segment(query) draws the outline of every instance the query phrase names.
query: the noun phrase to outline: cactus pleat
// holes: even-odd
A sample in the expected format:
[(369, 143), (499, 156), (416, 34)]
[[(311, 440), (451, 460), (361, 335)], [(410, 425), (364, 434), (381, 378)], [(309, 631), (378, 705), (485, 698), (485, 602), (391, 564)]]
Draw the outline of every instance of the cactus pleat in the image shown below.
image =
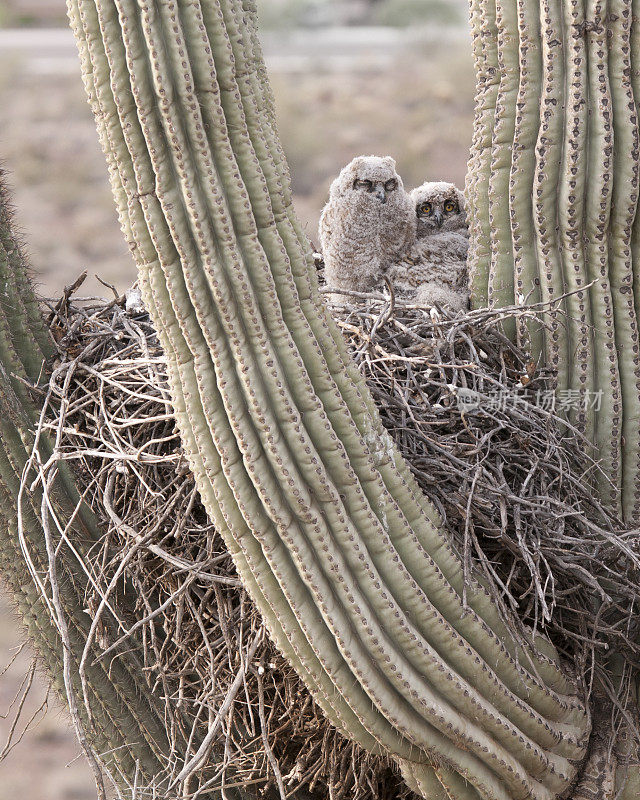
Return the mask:
[(488, 282), (488, 296), (490, 304), (500, 307), (515, 304), (514, 256), (511, 236), (505, 237), (502, 232), (511, 228), (510, 185), (512, 154), (516, 124), (516, 106), (519, 84), (518, 35), (517, 0), (496, 0), (496, 18), (500, 83), (495, 103), (495, 116), (493, 121), (492, 152), (488, 190), (491, 243), (491, 258)]
[(588, 417), (585, 407), (594, 388), (593, 377), (594, 356), (592, 347), (590, 298), (585, 289), (588, 279), (585, 269), (584, 222), (586, 187), (586, 152), (589, 111), (587, 96), (586, 74), (585, 15), (582, 0), (573, 0), (564, 5), (564, 28), (566, 32), (564, 47), (566, 84), (564, 145), (559, 190), (558, 222), (566, 292), (570, 293), (567, 299), (567, 335), (568, 351), (571, 361), (569, 390), (578, 393), (578, 405), (570, 407), (570, 419), (589, 436), (593, 437), (593, 411)]
[(476, 78), (474, 136), (467, 173), (466, 192), (469, 214), (470, 233), (475, 246), (469, 253), (470, 288), (474, 304), (480, 307), (488, 303), (489, 268), (491, 261), (491, 241), (488, 193), (496, 99), (500, 83), (500, 69), (498, 59), (495, 0), (484, 0), (471, 4), (470, 20)]
[(403, 774), (409, 786), (417, 793), (430, 800), (449, 800), (453, 798), (457, 800), (477, 800), (480, 796), (475, 788), (467, 782), (457, 773), (440, 764), (435, 766), (429, 773), (419, 773), (409, 765), (403, 768)]
[[(586, 25), (588, 93), (590, 104), (587, 151), (588, 181), (585, 193), (584, 226), (585, 257), (587, 268), (587, 281), (593, 284), (589, 291), (592, 330), (589, 335), (593, 340), (588, 366), (594, 382), (592, 388), (602, 390), (601, 411), (596, 421), (594, 412), (589, 413), (588, 432), (592, 427), (606, 479), (601, 486), (601, 491), (607, 502), (617, 504), (620, 481), (620, 419), (621, 404), (611, 292), (608, 268), (608, 234), (611, 202), (613, 143), (612, 104), (608, 76), (608, 60), (605, 18), (607, 3), (594, 0), (586, 5)], [(587, 406), (591, 405), (590, 396), (586, 397)]]
[[(629, 109), (632, 122), (638, 127), (640, 102), (640, 0), (632, 0), (631, 7), (630, 43), (629, 65), (630, 75), (624, 72), (624, 85), (628, 87), (630, 77), (633, 106)], [(623, 485), (626, 499), (625, 508), (632, 508), (633, 519), (640, 517), (640, 483), (634, 478), (640, 468), (640, 448), (634, 452), (623, 447), (623, 465), (630, 472), (623, 475)], [(631, 225), (630, 251), (632, 279), (632, 295), (637, 327), (640, 316), (640, 282), (636, 276), (640, 267), (640, 214), (636, 213)], [(632, 356), (635, 369), (640, 361), (638, 353), (632, 346)], [(623, 409), (623, 424), (627, 414), (626, 404)], [(628, 386), (623, 375), (623, 391)], [(637, 198), (637, 186), (632, 186)], [(622, 399), (626, 403), (626, 394)]]
[(145, 298), (167, 354), (171, 389), (181, 433), (207, 509), (225, 538), (241, 575), (276, 641), (332, 721), (362, 744), (394, 754), (415, 783), (470, 784), (467, 794), (490, 798), (549, 798), (569, 787), (584, 751), (589, 722), (570, 679), (560, 670), (552, 649), (539, 640), (547, 655), (533, 654), (517, 644), (483, 588), (473, 580), (467, 588), (469, 610), (462, 607), (462, 564), (438, 527), (437, 515), (413, 484), (374, 415), (370, 397), (336, 345), (338, 335), (318, 302), (309, 249), (291, 212), (287, 171), (275, 135), (270, 99), (251, 26), (253, 13), (234, 0), (219, 3), (73, 2), (71, 10), (84, 64), (86, 85), (100, 128), (123, 226), (139, 264)]
[[(636, 215), (638, 195), (638, 143), (637, 92), (640, 87), (637, 63), (638, 23), (632, 24), (632, 0), (569, 0), (565, 3), (545, 0), (535, 3), (496, 2), (496, 18), (483, 14), (484, 2), (471, 1), (472, 30), (476, 38), (497, 28), (498, 54), (503, 75), (493, 111), (492, 163), (483, 162), (487, 125), (477, 110), (470, 169), (482, 172), (467, 179), (475, 194), (470, 207), (470, 266), (474, 304), (482, 303), (485, 296), (494, 304), (512, 303), (511, 288), (531, 301), (553, 301), (566, 294), (543, 340), (538, 331), (530, 331), (532, 358), (536, 360), (543, 344), (544, 361), (557, 370), (557, 401), (569, 420), (591, 440), (601, 467), (596, 486), (604, 500), (631, 522), (638, 517), (638, 501), (640, 375), (638, 369), (638, 282), (633, 276), (640, 237)], [(487, 261), (483, 227), (487, 202), (491, 210), (491, 259)], [(510, 161), (511, 175), (509, 190), (510, 225), (506, 218), (505, 174)]]

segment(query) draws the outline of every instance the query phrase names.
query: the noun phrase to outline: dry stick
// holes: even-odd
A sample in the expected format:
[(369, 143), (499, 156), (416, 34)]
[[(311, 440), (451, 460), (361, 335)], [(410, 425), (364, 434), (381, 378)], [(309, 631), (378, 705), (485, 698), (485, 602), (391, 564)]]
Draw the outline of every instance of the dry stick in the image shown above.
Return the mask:
[[(49, 512), (46, 500), (46, 493), (44, 491), (41, 506), (41, 518), (49, 564), (48, 574), (51, 590), (51, 602), (54, 609), (56, 623), (63, 645), (63, 676), (67, 700), (73, 725), (79, 742), (85, 754), (93, 773), (97, 792), (99, 800), (107, 800), (102, 772), (92, 748), (86, 736), (85, 730), (79, 713), (77, 699), (72, 679), (71, 662), (71, 655), (72, 651), (67, 623), (60, 600), (56, 566), (57, 552), (53, 544), (49, 522)], [(47, 487), (50, 491), (56, 476), (55, 470), (50, 473), (47, 479)]]
[(23, 641), (20, 645), (17, 646), (14, 653), (10, 658), (6, 665), (0, 670), (0, 678), (2, 678), (9, 670), (15, 662), (27, 645), (27, 641)]
[[(154, 544), (145, 544), (148, 550), (179, 569), (191, 571), (193, 576), (212, 582), (217, 582), (232, 586), (240, 586), (239, 580), (205, 573), (197, 570), (196, 566), (183, 559), (173, 556), (164, 549)], [(106, 489), (103, 495), (103, 501), (105, 510), (117, 528), (126, 532), (137, 544), (142, 544), (144, 540), (142, 536), (119, 517), (113, 508), (111, 501), (111, 496), (116, 475), (112, 473), (109, 477)]]
[(36, 662), (32, 661), (29, 670), (13, 700), (10, 705), (6, 715), (0, 715), (0, 718), (6, 719), (16, 700), (18, 700), (18, 705), (13, 717), (4, 747), (0, 751), (0, 763), (7, 757), (22, 740), (27, 733), (32, 729), (32, 724), (42, 712), (43, 716), (48, 706), (49, 691), (48, 689), (45, 698), (38, 708), (34, 711), (22, 729), (17, 739), (14, 742), (14, 736), (24, 709), (25, 704), (33, 685), (36, 669)]
[(253, 671), (257, 678), (259, 713), (259, 717), (261, 725), (261, 733), (264, 746), (267, 756), (275, 777), (281, 800), (287, 800), (287, 796), (281, 772), (278, 764), (268, 740), (268, 724), (265, 716), (264, 703), (264, 690), (261, 671), (262, 667)]
[(264, 635), (260, 629), (246, 655), (245, 660), (241, 665), (235, 678), (228, 690), (224, 701), (218, 710), (216, 716), (198, 750), (191, 760), (187, 762), (170, 788), (170, 791), (179, 783), (185, 780), (198, 769), (207, 756), (222, 722), (234, 702), (235, 698), (243, 683), (247, 669)]

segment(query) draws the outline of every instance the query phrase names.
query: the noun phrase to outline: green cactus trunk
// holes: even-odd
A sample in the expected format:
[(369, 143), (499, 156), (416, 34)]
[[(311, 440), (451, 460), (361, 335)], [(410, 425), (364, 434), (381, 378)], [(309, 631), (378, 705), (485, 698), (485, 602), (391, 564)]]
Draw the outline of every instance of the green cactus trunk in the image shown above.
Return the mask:
[(468, 176), (472, 242), (470, 259), (474, 304), (555, 301), (569, 293), (559, 306), (569, 316), (556, 320), (543, 339), (541, 331), (532, 333), (533, 357), (542, 357), (558, 371), (558, 399), (571, 407), (570, 420), (592, 440), (603, 468), (598, 490), (632, 524), (639, 519), (640, 379), (638, 328), (638, 250), (636, 211), (638, 196), (638, 25), (632, 0), (583, 0), (498, 3), (496, 19), (483, 12), (483, 2), (472, 0), (471, 23), (481, 85), (495, 86), (495, 71), (486, 79), (487, 41), (497, 39), (499, 80), (477, 118)]

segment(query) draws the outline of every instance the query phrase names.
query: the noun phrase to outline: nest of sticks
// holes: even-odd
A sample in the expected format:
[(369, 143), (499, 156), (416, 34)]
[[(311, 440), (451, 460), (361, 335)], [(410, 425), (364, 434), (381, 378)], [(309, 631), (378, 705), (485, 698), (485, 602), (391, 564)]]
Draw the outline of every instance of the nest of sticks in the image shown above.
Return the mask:
[[(267, 638), (260, 617), (239, 582), (230, 557), (202, 507), (173, 422), (162, 351), (149, 318), (134, 300), (73, 299), (74, 286), (46, 309), (60, 355), (47, 389), (45, 425), (57, 440), (59, 457), (72, 464), (87, 501), (104, 523), (104, 537), (87, 565), (95, 579), (95, 594), (87, 598), (87, 607), (93, 614), (114, 586), (113, 578), (119, 568), (137, 591), (138, 605), (122, 628), (144, 627), (146, 679), (166, 700), (167, 730), (184, 741), (193, 729), (216, 730), (208, 743), (221, 754), (215, 767), (195, 753), (189, 764), (169, 764), (168, 783), (191, 771), (189, 798), (210, 787), (253, 786), (259, 796), (284, 798), (294, 793), (307, 798), (382, 800), (412, 795), (391, 763), (365, 752), (331, 728), (300, 681)], [(606, 653), (623, 652), (629, 665), (638, 663), (637, 631), (632, 629), (640, 565), (637, 531), (627, 531), (591, 490), (597, 465), (581, 435), (557, 415), (563, 411), (552, 405), (553, 376), (533, 365), (527, 351), (516, 347), (502, 332), (505, 317), (544, 321), (549, 309), (479, 310), (458, 318), (401, 303), (385, 293), (358, 297), (344, 293), (344, 301), (333, 301), (332, 312), (373, 394), (385, 425), (464, 556), (465, 568), (482, 572), (497, 602), (520, 621), (520, 634), (527, 639), (535, 628), (542, 629), (585, 678), (585, 692), (596, 680), (607, 683)], [(107, 641), (97, 624), (96, 635), (107, 656), (127, 640)]]

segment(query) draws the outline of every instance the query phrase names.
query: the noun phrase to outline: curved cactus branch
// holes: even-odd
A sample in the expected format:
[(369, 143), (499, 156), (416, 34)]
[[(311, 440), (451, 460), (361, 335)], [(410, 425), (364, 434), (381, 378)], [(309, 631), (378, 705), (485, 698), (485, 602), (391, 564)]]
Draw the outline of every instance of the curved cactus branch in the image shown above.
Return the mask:
[(181, 434), (207, 510), (224, 537), (241, 576), (280, 647), (335, 726), (368, 748), (394, 755), (411, 785), (426, 793), (431, 785), (460, 798), (552, 798), (568, 790), (585, 753), (590, 721), (573, 680), (563, 671), (549, 643), (539, 639), (535, 650), (518, 644), (481, 584), (472, 577), (464, 588), (462, 562), (442, 531), (437, 513), (420, 493), (381, 426), (366, 387), (349, 362), (339, 334), (320, 302), (309, 248), (293, 215), (287, 170), (275, 131), (272, 104), (255, 34), (253, 8), (236, 0), (209, 2), (166, 0), (72, 0), (69, 8), (83, 63), (85, 83), (107, 157), (122, 225), (139, 267), (144, 296), (167, 355), (171, 390)]

